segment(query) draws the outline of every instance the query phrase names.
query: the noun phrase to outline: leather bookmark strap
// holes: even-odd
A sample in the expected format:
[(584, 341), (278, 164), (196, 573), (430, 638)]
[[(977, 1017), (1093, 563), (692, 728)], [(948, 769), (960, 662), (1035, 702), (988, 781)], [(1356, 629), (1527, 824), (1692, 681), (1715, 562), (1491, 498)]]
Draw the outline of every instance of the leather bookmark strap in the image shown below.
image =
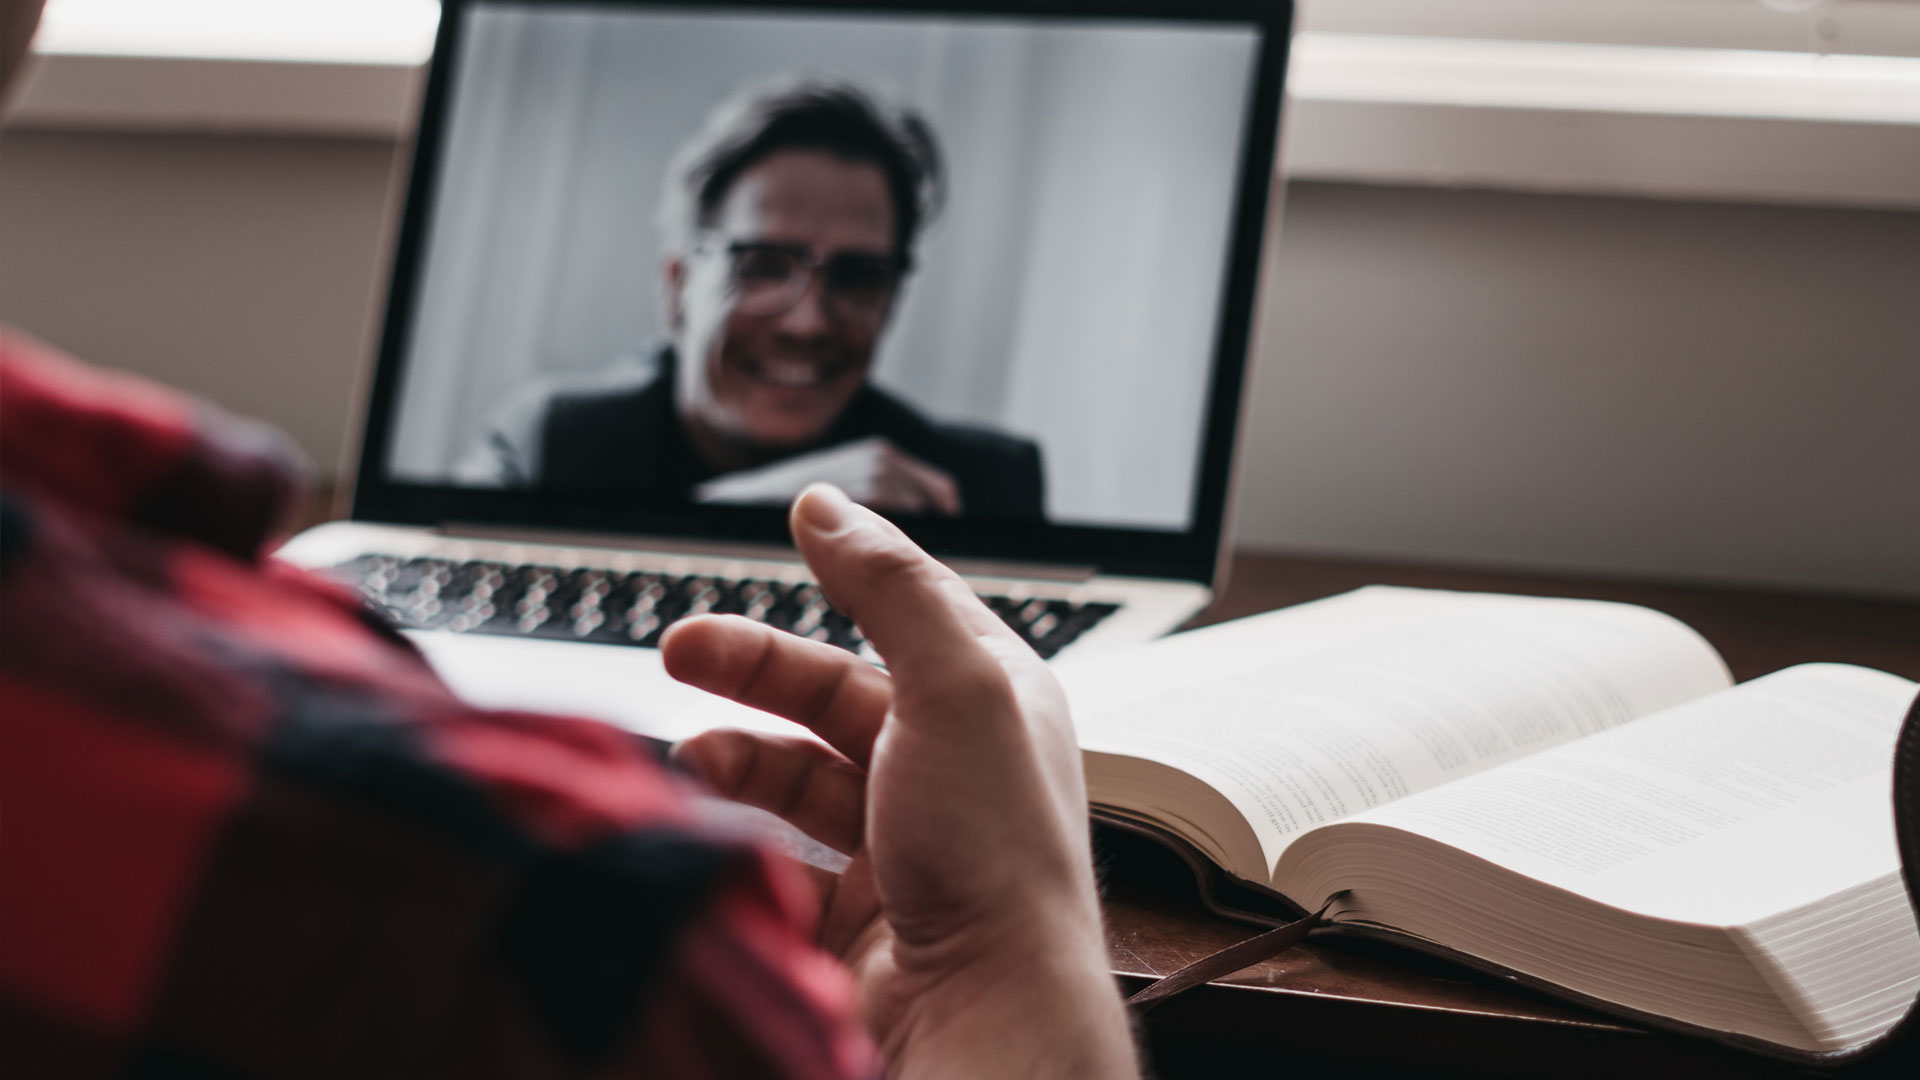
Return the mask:
[(1302, 942), (1312, 930), (1328, 924), (1324, 914), (1344, 892), (1333, 896), (1316, 912), (1213, 953), (1149, 984), (1128, 998), (1127, 1004), (1142, 1012), (1188, 989), (1231, 974), (1275, 955)]

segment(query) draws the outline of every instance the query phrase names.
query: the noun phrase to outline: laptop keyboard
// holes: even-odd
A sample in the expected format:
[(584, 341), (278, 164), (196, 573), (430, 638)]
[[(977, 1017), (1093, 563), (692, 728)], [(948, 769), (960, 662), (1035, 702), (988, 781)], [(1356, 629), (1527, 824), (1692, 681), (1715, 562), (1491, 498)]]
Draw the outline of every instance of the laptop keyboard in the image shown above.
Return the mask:
[[(372, 554), (340, 564), (333, 571), (358, 588), (366, 599), (405, 627), (625, 645), (652, 648), (669, 625), (681, 618), (702, 613), (737, 614), (860, 654), (866, 642), (851, 620), (831, 608), (816, 583), (734, 578), (423, 557), (411, 558)], [(1075, 603), (1064, 599), (983, 595), (981, 599), (1041, 655), (1049, 659), (1118, 608), (1111, 603)]]

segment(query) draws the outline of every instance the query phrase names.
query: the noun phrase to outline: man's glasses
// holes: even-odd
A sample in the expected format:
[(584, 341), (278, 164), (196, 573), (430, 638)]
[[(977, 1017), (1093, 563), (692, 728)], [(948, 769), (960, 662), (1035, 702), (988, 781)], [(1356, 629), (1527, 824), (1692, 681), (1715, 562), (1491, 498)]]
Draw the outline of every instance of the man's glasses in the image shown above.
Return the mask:
[(833, 317), (851, 325), (871, 325), (883, 318), (911, 264), (905, 255), (844, 252), (821, 260), (807, 246), (764, 242), (734, 241), (723, 248), (729, 260), (730, 282), (737, 298), (736, 310), (747, 315), (767, 316), (783, 314), (801, 300), (816, 273), (822, 283), (822, 303)]

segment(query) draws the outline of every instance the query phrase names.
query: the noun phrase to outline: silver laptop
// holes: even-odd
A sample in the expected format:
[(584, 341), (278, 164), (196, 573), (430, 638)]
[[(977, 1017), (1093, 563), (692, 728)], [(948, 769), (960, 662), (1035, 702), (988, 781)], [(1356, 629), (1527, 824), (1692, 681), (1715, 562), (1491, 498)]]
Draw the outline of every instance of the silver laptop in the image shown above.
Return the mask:
[(726, 4), (448, 0), (429, 75), (349, 518), (296, 536), (282, 555), (347, 577), (401, 621), (456, 690), (484, 705), (582, 712), (668, 739), (723, 722), (777, 724), (670, 684), (654, 648), (663, 629), (691, 613), (736, 612), (870, 656), (858, 628), (827, 606), (785, 539), (785, 505), (811, 480), (833, 480), (967, 574), (982, 597), (1046, 657), (1069, 658), (1166, 634), (1208, 604), (1221, 567), (1231, 460), (1276, 138), (1291, 7), (1265, 0), (1088, 0)]

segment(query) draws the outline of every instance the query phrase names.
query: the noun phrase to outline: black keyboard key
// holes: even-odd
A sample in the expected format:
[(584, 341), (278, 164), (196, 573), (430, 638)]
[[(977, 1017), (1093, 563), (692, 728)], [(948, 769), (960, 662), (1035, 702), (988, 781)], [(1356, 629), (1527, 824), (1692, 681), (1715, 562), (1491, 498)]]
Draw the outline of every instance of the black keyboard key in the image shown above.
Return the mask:
[(986, 597), (987, 605), (1044, 658), (1051, 658), (1117, 609), (1117, 605), (1105, 603), (1075, 604), (1062, 599)]
[[(754, 579), (735, 581), (710, 575), (678, 576), (646, 571), (623, 573), (603, 569), (509, 564), (486, 561), (364, 555), (334, 568), (337, 574), (358, 588), (368, 601), (404, 626), (654, 647), (666, 629), (682, 617), (709, 612), (740, 615), (857, 653), (865, 647), (865, 638), (850, 618), (832, 608), (817, 584)], [(1110, 603), (1074, 604), (1063, 599), (990, 595), (980, 598), (1043, 657), (1052, 657), (1118, 608)]]

